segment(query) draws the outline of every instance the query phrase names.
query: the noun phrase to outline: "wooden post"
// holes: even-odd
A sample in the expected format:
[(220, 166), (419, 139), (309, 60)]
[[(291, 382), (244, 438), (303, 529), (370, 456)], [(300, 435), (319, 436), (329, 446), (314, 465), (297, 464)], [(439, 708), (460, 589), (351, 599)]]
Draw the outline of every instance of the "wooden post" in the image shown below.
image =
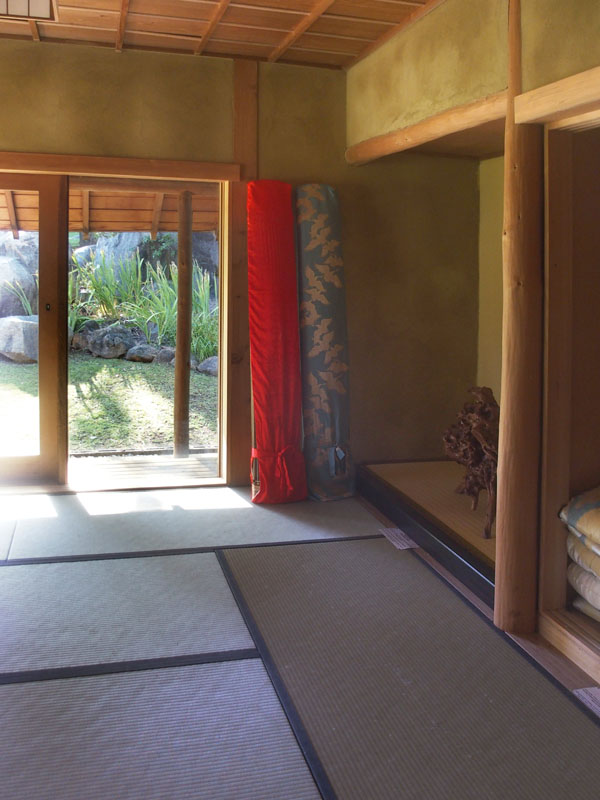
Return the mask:
[(42, 455), (42, 473), (44, 480), (50, 483), (65, 484), (67, 477), (68, 442), (67, 399), (68, 372), (67, 303), (68, 257), (68, 176), (41, 176), (38, 180), (40, 185), (39, 200), (39, 297), (43, 299), (39, 309), (39, 354), (40, 418), (40, 451)]
[(257, 178), (257, 138), (258, 120), (257, 97), (258, 66), (256, 62), (239, 60), (234, 62), (234, 158), (241, 166), (242, 181), (231, 183), (231, 209), (230, 216), (231, 248), (227, 310), (227, 415), (225, 436), (226, 444), (226, 466), (225, 475), (228, 485), (249, 485), (251, 442), (251, 402), (248, 314), (246, 203), (246, 181)]
[(178, 285), (174, 405), (174, 457), (185, 457), (189, 456), (189, 402), (192, 305), (192, 192), (184, 191), (179, 195), (178, 212)]
[(541, 430), (543, 275), (543, 138), (540, 126), (516, 125), (514, 117), (514, 99), (521, 91), (521, 33), (520, 0), (509, 0), (509, 77), (505, 143), (504, 227), (503, 236), (503, 314), (501, 414), (499, 444), (496, 580), (494, 623), (507, 632), (525, 634), (535, 631), (538, 564), (538, 518)]

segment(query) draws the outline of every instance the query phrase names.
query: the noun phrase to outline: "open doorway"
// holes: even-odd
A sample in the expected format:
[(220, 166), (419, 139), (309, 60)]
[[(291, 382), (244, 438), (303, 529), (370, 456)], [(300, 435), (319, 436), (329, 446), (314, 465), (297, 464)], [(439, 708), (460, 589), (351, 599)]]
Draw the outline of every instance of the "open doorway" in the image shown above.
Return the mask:
[(69, 410), (69, 485), (78, 489), (119, 488), (196, 485), (219, 477), (220, 401), (218, 366), (220, 315), (220, 192), (218, 183), (196, 184), (188, 196), (189, 220), (182, 219), (181, 190), (161, 182), (71, 178), (69, 196), (69, 324), (70, 330), (68, 406)]

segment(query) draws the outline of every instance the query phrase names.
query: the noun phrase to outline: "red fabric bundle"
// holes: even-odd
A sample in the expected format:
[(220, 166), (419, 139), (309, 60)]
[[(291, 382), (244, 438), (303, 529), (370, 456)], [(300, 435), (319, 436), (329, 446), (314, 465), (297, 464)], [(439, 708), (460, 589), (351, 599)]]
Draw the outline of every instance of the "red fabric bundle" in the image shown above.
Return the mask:
[(300, 448), (302, 433), (301, 383), (299, 337), (297, 275), (295, 248), (295, 223), (291, 185), (277, 181), (261, 180), (248, 183), (247, 213), (248, 229), (248, 277), (250, 348), (255, 429), (255, 447), (252, 452), (253, 472), (253, 503), (283, 503), (306, 499), (307, 491), (304, 456)]

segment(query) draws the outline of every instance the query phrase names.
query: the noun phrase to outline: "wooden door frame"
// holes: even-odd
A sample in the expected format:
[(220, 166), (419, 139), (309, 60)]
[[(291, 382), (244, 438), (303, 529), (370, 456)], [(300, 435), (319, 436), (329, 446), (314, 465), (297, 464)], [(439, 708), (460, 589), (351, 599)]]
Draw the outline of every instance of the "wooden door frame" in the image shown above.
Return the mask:
[(39, 297), (38, 318), (39, 322), (38, 369), (40, 412), (40, 456), (6, 458), (0, 459), (0, 476), (11, 482), (35, 481), (61, 484), (65, 482), (67, 445), (67, 406), (61, 388), (66, 383), (68, 347), (67, 336), (67, 273), (66, 268), (68, 253), (68, 178), (63, 175), (36, 175), (0, 173), (0, 189), (8, 189), (39, 192)]
[[(40, 310), (40, 383), (49, 399), (40, 421), (40, 438), (47, 456), (19, 459), (22, 468), (15, 472), (14, 459), (0, 460), (0, 475), (13, 473), (14, 481), (65, 485), (68, 448), (66, 389), (68, 377), (67, 317), (67, 269), (57, 269), (60, 264), (67, 265), (68, 245), (68, 198), (69, 178), (73, 175), (73, 183), (88, 179), (114, 179), (123, 184), (129, 180), (137, 190), (143, 180), (151, 180), (155, 188), (162, 183), (172, 191), (174, 187), (189, 191), (205, 182), (221, 183), (221, 240), (229, 238), (229, 202), (222, 202), (229, 195), (228, 184), (240, 185), (240, 164), (90, 156), (0, 152), (0, 187), (40, 191), (40, 224), (44, 216), (44, 246), (40, 245), (40, 274), (44, 263), (45, 278), (41, 279), (41, 289), (50, 308)], [(240, 473), (240, 464), (250, 458), (242, 446), (225, 446), (230, 439), (230, 431), (238, 425), (237, 407), (231, 400), (246, 393), (249, 382), (242, 369), (228, 371), (229, 364), (240, 364), (231, 355), (231, 349), (243, 336), (232, 339), (222, 323), (221, 332), (219, 415), (221, 420), (220, 449), (225, 454), (220, 459), (220, 470), (226, 482)], [(236, 285), (241, 276), (239, 270), (231, 277), (231, 260), (239, 248), (229, 242), (221, 244), (221, 279), (227, 293), (221, 291), (225, 320), (230, 320), (237, 314), (228, 312), (232, 297), (243, 297), (244, 290)], [(250, 417), (247, 408), (247, 426), (249, 439)]]

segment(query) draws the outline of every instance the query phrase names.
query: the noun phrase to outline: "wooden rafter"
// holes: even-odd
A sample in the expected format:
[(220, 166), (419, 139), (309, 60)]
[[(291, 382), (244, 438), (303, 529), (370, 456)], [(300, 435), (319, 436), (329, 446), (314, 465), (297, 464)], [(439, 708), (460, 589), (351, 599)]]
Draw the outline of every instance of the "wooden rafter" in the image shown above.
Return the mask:
[(8, 212), (9, 219), (12, 232), (15, 239), (19, 239), (19, 229), (16, 212), (13, 195), (13, 192), (9, 190), (5, 190), (5, 195)]
[(90, 192), (87, 188), (82, 191), (82, 225), (84, 236), (87, 237), (90, 231)]
[(122, 50), (129, 7), (130, 0), (121, 0), (121, 5), (119, 23), (116, 42), (116, 51), (121, 52)]
[(195, 54), (198, 55), (202, 53), (207, 42), (222, 18), (229, 5), (230, 0), (219, 0), (218, 4), (199, 43), (196, 47)]
[(40, 43), (41, 40), (37, 23), (35, 19), (30, 19), (29, 24), (33, 40)]
[(335, 0), (318, 0), (314, 8), (304, 17), (272, 52), (268, 58), (268, 62), (276, 62), (290, 46), (332, 5)]
[(151, 239), (156, 241), (164, 199), (164, 193), (158, 192), (155, 196), (155, 200), (152, 218), (151, 229)]

